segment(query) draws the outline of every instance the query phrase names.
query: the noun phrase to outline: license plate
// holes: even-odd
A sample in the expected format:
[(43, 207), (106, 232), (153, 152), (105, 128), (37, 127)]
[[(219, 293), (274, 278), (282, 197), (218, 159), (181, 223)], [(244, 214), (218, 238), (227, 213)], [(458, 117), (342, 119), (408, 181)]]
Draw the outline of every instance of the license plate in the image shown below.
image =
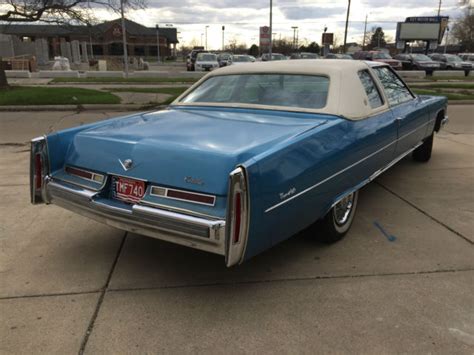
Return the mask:
[(146, 189), (146, 185), (144, 181), (121, 177), (113, 177), (113, 192), (115, 198), (127, 202), (132, 203), (136, 203), (140, 201), (143, 197)]

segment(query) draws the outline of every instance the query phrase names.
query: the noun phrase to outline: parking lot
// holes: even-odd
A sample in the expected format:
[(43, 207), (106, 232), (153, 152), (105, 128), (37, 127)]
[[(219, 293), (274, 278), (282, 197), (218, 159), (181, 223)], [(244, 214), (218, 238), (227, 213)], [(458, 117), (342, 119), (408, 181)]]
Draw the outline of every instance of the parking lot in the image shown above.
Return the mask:
[(54, 206), (32, 206), (29, 202), (29, 139), (48, 132), (115, 116), (118, 112), (1, 112), (0, 121), (0, 353), (7, 353), (300, 353), (417, 353), (472, 354), (474, 350), (474, 186), (474, 105), (452, 105), (449, 109), (450, 124), (436, 136), (432, 160), (424, 165), (407, 158), (362, 190), (356, 219), (347, 238), (329, 247), (315, 242), (312, 235), (301, 234), (239, 266), (227, 269), (221, 257), (113, 229)]

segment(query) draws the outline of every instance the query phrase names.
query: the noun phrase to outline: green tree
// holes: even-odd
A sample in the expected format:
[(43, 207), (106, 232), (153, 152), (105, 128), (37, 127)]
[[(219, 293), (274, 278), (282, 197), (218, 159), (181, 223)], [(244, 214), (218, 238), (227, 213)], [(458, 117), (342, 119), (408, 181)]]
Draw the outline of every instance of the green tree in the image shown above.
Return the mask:
[(385, 47), (386, 44), (385, 35), (381, 27), (377, 27), (373, 32), (372, 37), (371, 35), (370, 43), (369, 45), (370, 49), (377, 48), (381, 48)]
[(259, 48), (256, 44), (252, 44), (252, 45), (249, 49), (248, 54), (253, 56), (256, 57), (259, 55)]
[(456, 24), (452, 27), (452, 34), (455, 39), (459, 41), (462, 46), (463, 50), (470, 52), (474, 51), (474, 13), (470, 13), (469, 9), (467, 9), (463, 15)]
[(305, 46), (304, 45), (299, 47), (300, 52), (303, 52), (318, 53), (319, 55), (320, 51), (320, 46), (315, 42), (311, 42), (309, 45)]

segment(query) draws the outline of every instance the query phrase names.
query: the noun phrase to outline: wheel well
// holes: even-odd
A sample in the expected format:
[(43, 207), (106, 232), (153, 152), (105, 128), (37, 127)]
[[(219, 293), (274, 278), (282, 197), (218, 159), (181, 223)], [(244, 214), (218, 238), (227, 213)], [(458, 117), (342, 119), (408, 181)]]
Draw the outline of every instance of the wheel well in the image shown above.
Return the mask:
[(445, 115), (445, 111), (444, 109), (440, 111), (439, 111), (437, 115), (434, 130), (435, 132), (439, 132), (439, 131), (441, 127), (441, 123)]

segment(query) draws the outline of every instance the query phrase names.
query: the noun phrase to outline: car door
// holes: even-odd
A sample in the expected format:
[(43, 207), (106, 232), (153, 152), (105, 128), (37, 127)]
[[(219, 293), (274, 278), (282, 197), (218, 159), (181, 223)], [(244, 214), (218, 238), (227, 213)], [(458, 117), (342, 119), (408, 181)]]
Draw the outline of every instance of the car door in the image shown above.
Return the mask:
[(386, 66), (379, 66), (373, 68), (382, 86), (394, 117), (397, 122), (398, 130), (396, 149), (395, 156), (401, 155), (414, 147), (424, 138), (426, 125), (429, 120), (429, 113), (426, 109), (422, 100), (411, 93), (406, 85), (390, 67)]

